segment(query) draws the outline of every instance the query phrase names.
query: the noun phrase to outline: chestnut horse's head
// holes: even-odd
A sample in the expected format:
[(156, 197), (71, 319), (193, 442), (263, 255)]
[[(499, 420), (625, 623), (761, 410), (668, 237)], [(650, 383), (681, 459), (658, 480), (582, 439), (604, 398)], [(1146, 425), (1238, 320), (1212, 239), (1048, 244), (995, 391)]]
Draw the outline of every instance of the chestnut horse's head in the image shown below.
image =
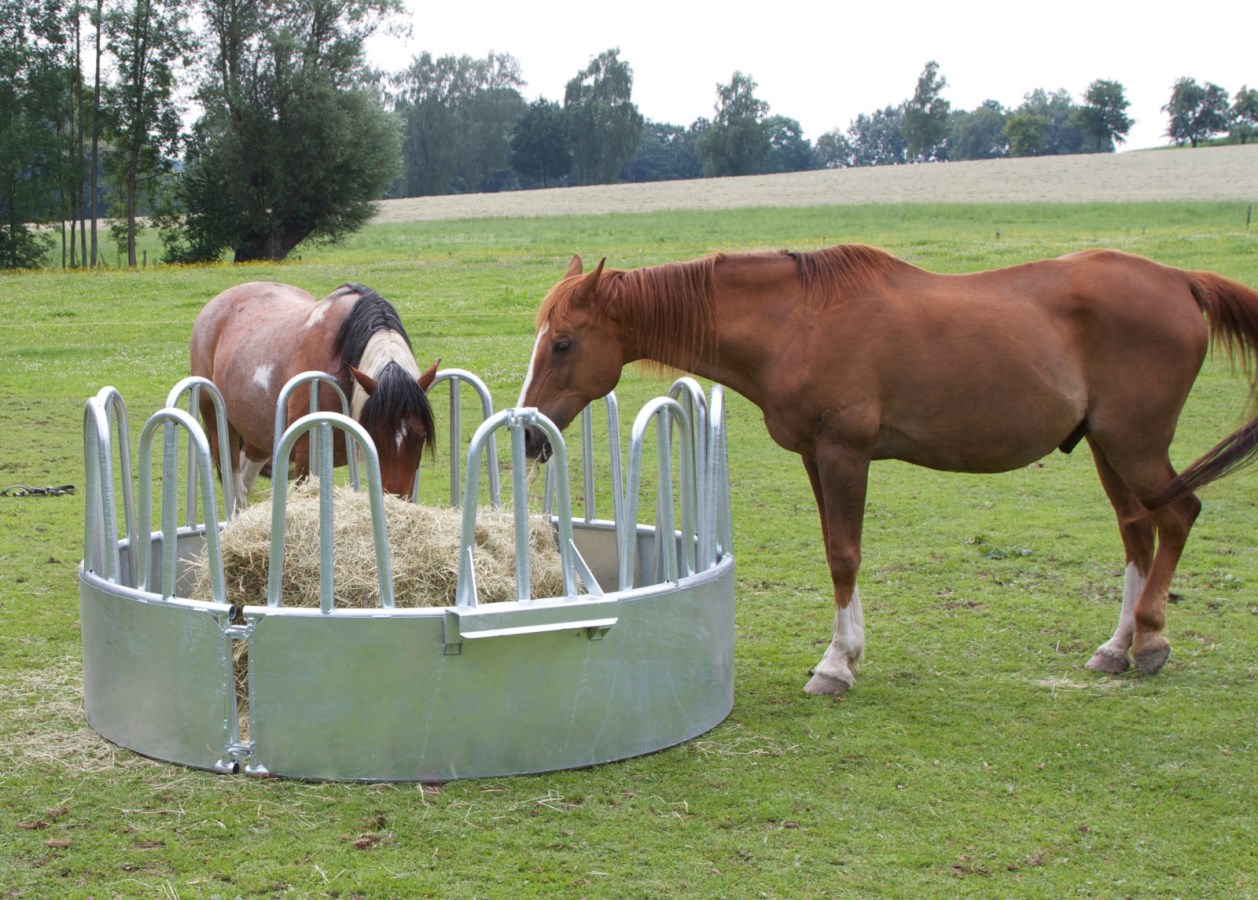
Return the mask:
[[(550, 290), (539, 311), (535, 346), (517, 406), (536, 408), (563, 430), (588, 403), (610, 392), (617, 384), (625, 361), (619, 324), (599, 299), (600, 282), (604, 276), (604, 261), (589, 273), (584, 273), (580, 257), (574, 257), (564, 278)], [(550, 454), (549, 443), (540, 430), (530, 427), (526, 433), (526, 450), (529, 457), (545, 460)]]

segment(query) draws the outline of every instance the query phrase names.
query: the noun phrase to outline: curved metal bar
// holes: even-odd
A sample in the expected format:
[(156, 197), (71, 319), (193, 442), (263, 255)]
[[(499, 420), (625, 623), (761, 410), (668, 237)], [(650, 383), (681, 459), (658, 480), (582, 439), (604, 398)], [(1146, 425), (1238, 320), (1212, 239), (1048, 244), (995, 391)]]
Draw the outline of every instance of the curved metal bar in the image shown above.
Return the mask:
[[(341, 403), (341, 414), (350, 418), (350, 403), (338, 379), (329, 373), (315, 370), (308, 370), (294, 376), (287, 381), (277, 397), (272, 447), (272, 485), (276, 482), (275, 474), (278, 470), (282, 474), (279, 480), (287, 481), (287, 468), (277, 469), (275, 461), (275, 452), (286, 429), (288, 401), (294, 391), (307, 383), (316, 382), (331, 386)], [(350, 484), (356, 490), (360, 488), (360, 481), (357, 455), (351, 452), (347, 442), (347, 461)], [(310, 393), (309, 410), (311, 414), (319, 412), (319, 390), (311, 389)], [(309, 456), (312, 470), (319, 450), (316, 444), (317, 436), (312, 434)]]
[[(578, 557), (573, 538), (570, 494), (567, 477), (567, 452), (558, 428), (535, 408), (503, 410), (485, 420), (474, 434), (468, 449), (458, 576), (456, 588), (456, 607), (477, 607), (478, 601), (474, 570), (472, 565), (479, 492), (480, 457), (495, 432), (504, 426), (512, 430), (512, 474), (524, 471), (526, 464), (524, 453), (524, 430), (528, 425), (540, 428), (551, 442), (553, 463), (558, 467), (558, 501), (560, 508), (556, 523), (558, 530), (564, 593), (567, 598), (576, 596), (577, 561)], [(526, 602), (532, 594), (528, 561), (528, 512), (526, 498), (521, 499), (521, 491), (525, 489), (524, 479), (517, 476), (512, 481), (517, 485), (513, 512), (516, 556), (517, 598)], [(582, 571), (591, 594), (602, 593), (583, 562)]]
[(672, 509), (671, 444), (669, 436), (672, 415), (680, 419), (681, 448), (682, 562), (682, 576), (694, 573), (694, 539), (693, 530), (696, 486), (693, 443), (690, 415), (681, 404), (670, 398), (656, 398), (645, 405), (634, 421), (629, 451), (628, 476), (624, 501), (625, 527), (617, 527), (621, 590), (632, 589), (636, 558), (636, 522), (641, 484), (643, 447), (646, 431), (652, 420), (659, 418), (660, 423), (657, 427), (657, 455), (660, 478), (658, 488), (657, 519), (656, 532), (666, 580), (675, 581), (679, 580), (676, 544), (672, 527)]
[[(612, 484), (612, 519), (613, 523), (622, 521), (623, 489), (623, 467), (621, 446), (618, 402), (614, 390), (603, 397), (608, 435), (608, 447)], [(596, 504), (597, 490), (594, 469), (593, 432), (593, 403), (586, 406), (580, 414), (582, 443), (584, 513), (583, 518), (586, 523), (593, 522), (597, 517)], [(544, 471), (543, 507), (548, 515), (553, 515), (554, 477), (548, 464)]]
[(701, 502), (702, 506), (700, 535), (697, 565), (701, 569), (715, 565), (731, 546), (732, 523), (730, 519), (724, 418), (725, 414), (724, 387), (714, 384), (711, 397), (706, 442), (706, 480), (702, 484)]
[[(681, 402), (690, 413), (694, 440), (693, 452), (696, 476), (696, 504), (699, 514), (694, 525), (694, 533), (698, 544), (703, 544), (703, 533), (709, 530), (709, 526), (713, 520), (703, 515), (704, 506), (701, 499), (707, 494), (709, 484), (708, 457), (709, 432), (708, 425), (708, 402), (700, 385), (694, 377), (684, 376), (674, 381), (668, 392), (668, 396)], [(683, 530), (692, 534), (683, 522)], [(701, 563), (698, 568), (704, 567)]]
[[(220, 390), (208, 379), (198, 376), (189, 376), (178, 382), (167, 395), (165, 408), (178, 408), (182, 395), (188, 393), (188, 413), (199, 418), (200, 390), (207, 390), (215, 409), (219, 452), (219, 473), (232, 473), (234, 466), (229, 442), (225, 402)], [(186, 525), (192, 527), (198, 524), (194, 518), (197, 487), (194, 460), (194, 445), (189, 441), (187, 465), (190, 475), (187, 486)], [(221, 479), (225, 506), (225, 519), (230, 519), (235, 512), (234, 501), (235, 484), (233, 478), (228, 474)]]
[(107, 411), (103, 403), (96, 397), (86, 400), (84, 411), (85, 513), (84, 544), (84, 568), (102, 575), (111, 582), (118, 583), (121, 566), (118, 546), (111, 438)]
[[(332, 412), (317, 412), (303, 416), (285, 431), (274, 449), (272, 460), (273, 470), (278, 466), (287, 467), (293, 447), (299, 438), (316, 427), (323, 431), (322, 449), (316, 462), (320, 480), (320, 558), (321, 562), (320, 607), (322, 614), (332, 613), (334, 606), (331, 577), (334, 563), (332, 536), (333, 503), (332, 492), (332, 429), (337, 428), (344, 433), (348, 452), (354, 452), (351, 440), (363, 454), (366, 466), (381, 605), (385, 610), (394, 608), (393, 578), (378, 456), (373, 442), (363, 427), (349, 416)], [(266, 602), (269, 607), (278, 607), (281, 601), (287, 491), (288, 481), (282, 478), (272, 481), (272, 525)]]
[[(166, 600), (175, 596), (178, 555), (178, 496), (173, 487), (177, 479), (179, 426), (187, 432), (189, 441), (195, 445), (195, 465), (202, 484), (202, 502), (204, 510), (217, 510), (209, 443), (198, 421), (184, 410), (166, 407), (150, 417), (141, 433), (139, 453), (139, 520), (147, 525), (151, 522), (152, 492), (152, 446), (154, 434), (160, 425), (163, 429), (162, 491), (161, 529), (162, 555), (159, 590), (155, 591), (148, 585), (151, 566), (149, 558), (151, 541), (140, 541), (138, 547), (133, 546), (137, 560), (139, 590), (159, 593)], [(211, 596), (215, 602), (227, 604), (218, 528), (206, 524), (205, 537), (211, 580)]]
[[(449, 449), (451, 462), (450, 473), (450, 507), (459, 508), (460, 502), (459, 494), (462, 478), (459, 466), (460, 454), (461, 414), (460, 384), (465, 382), (476, 392), (481, 404), (482, 422), (493, 415), (492, 399), (488, 388), (482, 380), (472, 372), (456, 367), (438, 371), (429, 387), (428, 394), (436, 385), (449, 381), (450, 387)], [(496, 442), (491, 434), (487, 445), (490, 499), (494, 509), (501, 509), (501, 493)], [(418, 501), (420, 474), (417, 472), (414, 499)]]
[[(129, 547), (135, 547), (137, 531), (129, 429), (125, 403), (116, 388), (106, 386), (87, 402), (96, 409), (92, 416), (96, 423), (94, 430), (97, 440), (97, 473), (100, 477), (98, 498), (107, 522), (108, 536), (105, 540), (109, 547), (105, 554), (113, 568), (113, 580), (121, 579), (127, 586), (136, 587), (134, 558), (129, 555), (125, 564), (121, 563), (117, 545), (117, 484), (114, 479), (113, 462), (117, 459), (121, 477), (121, 491), (125, 529)], [(113, 449), (116, 438), (118, 452), (115, 458)], [(87, 440), (86, 423), (87, 412), (85, 409), (85, 441)], [(110, 428), (111, 415), (113, 424)]]

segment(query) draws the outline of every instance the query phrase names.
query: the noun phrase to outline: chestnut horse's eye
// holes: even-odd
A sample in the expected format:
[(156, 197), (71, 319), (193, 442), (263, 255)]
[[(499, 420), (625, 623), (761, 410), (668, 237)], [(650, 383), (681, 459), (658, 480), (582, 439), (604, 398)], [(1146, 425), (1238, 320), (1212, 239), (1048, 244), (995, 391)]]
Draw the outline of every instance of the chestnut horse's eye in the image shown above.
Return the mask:
[(569, 350), (574, 342), (570, 339), (561, 339), (553, 342), (552, 347), (552, 352), (557, 353), (563, 353)]

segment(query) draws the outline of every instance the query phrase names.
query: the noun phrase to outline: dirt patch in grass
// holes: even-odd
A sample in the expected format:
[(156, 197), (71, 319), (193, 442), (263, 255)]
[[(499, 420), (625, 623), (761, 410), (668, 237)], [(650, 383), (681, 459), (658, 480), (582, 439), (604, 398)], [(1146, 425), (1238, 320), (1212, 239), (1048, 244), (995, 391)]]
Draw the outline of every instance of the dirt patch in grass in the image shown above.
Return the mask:
[(580, 215), (686, 209), (908, 203), (1059, 203), (1177, 201), (1253, 201), (1258, 198), (1258, 144), (1154, 151), (826, 170), (785, 174), (428, 197), (381, 201), (375, 222), (396, 222), (466, 218)]

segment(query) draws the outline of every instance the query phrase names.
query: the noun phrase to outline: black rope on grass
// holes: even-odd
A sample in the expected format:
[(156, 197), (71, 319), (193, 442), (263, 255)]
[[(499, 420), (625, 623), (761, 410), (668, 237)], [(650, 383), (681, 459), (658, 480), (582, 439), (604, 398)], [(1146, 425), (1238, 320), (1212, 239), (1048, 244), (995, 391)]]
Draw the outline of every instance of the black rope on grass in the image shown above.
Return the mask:
[(48, 496), (54, 496), (73, 495), (76, 487), (72, 484), (42, 487), (37, 487), (19, 484), (0, 490), (0, 496), (9, 497)]

